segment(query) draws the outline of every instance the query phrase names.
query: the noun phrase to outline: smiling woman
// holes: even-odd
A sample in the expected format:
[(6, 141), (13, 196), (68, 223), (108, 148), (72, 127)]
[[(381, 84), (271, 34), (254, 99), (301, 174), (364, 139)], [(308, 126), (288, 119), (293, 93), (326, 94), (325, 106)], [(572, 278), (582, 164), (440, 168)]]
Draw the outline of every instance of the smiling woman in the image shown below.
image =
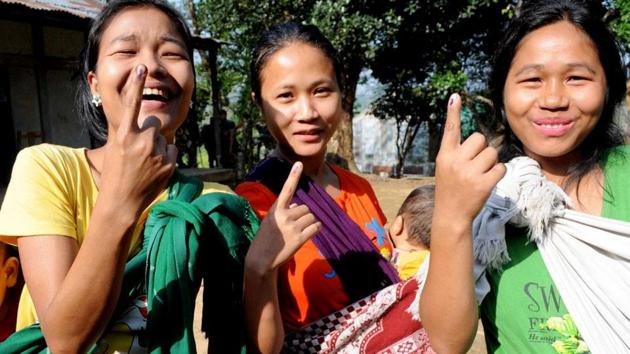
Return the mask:
[[(472, 255), (470, 223), (496, 182), (504, 173), (503, 167), (496, 164), (497, 152), (478, 134), (460, 145), (460, 118), (461, 100), (458, 95), (452, 96), (437, 171), (435, 237), (432, 246), (432, 263), (426, 279), (402, 281), (388, 260), (392, 251), (384, 226), (386, 220), (369, 183), (361, 177), (325, 161), (326, 145), (336, 128), (341, 115), (342, 77), (334, 48), (315, 26), (290, 23), (275, 25), (261, 37), (253, 53), (251, 65), (252, 94), (277, 144), (272, 155), (258, 164), (235, 191), (250, 201), (255, 211), (263, 220), (245, 259), (244, 290), (245, 315), (251, 342), (250, 351), (263, 353), (328, 351), (348, 353), (397, 352), (433, 353), (432, 347), (442, 352), (461, 352), (469, 347), (477, 321), (472, 279)], [(427, 305), (412, 304), (416, 291), (425, 284), (423, 295)], [(451, 193), (472, 182), (475, 186), (459, 193)], [(421, 308), (423, 322), (409, 312), (410, 307), (417, 313)]]
[(343, 83), (335, 49), (315, 26), (292, 23), (284, 23), (273, 27), (261, 37), (253, 53), (251, 63), (252, 97), (259, 106), (268, 128), (278, 144), (271, 157), (261, 162), (235, 191), (247, 199), (261, 218), (274, 211), (273, 206), (289, 173), (291, 163), (300, 162), (298, 169), (322, 191), (321, 198), (351, 223), (356, 223), (356, 232), (347, 230), (347, 244), (364, 247), (371, 252), (362, 267), (331, 261), (333, 253), (323, 245), (320, 237), (310, 238), (321, 228), (326, 231), (329, 220), (318, 222), (305, 205), (292, 207), (287, 212), (297, 219), (305, 237), (284, 242), (279, 234), (262, 226), (247, 255), (245, 281), (246, 312), (254, 351), (275, 352), (281, 348), (285, 331), (297, 330), (323, 316), (328, 315), (359, 299), (396, 281), (398, 276), (388, 273), (391, 267), (382, 256), (391, 255), (391, 246), (381, 233), (386, 220), (369, 183), (361, 177), (325, 161), (326, 145), (335, 131), (343, 113), (341, 102)]
[[(546, 159), (553, 159), (552, 165), (557, 165), (564, 159), (568, 160), (579, 160), (579, 153), (576, 149), (592, 131), (598, 122), (604, 107), (607, 88), (606, 76), (594, 43), (585, 33), (570, 23), (562, 21), (544, 27), (524, 37), (519, 46), (507, 76), (504, 91), (504, 109), (508, 123), (515, 135), (519, 136), (525, 153), (542, 163), (544, 169), (549, 169)], [(565, 40), (572, 37), (572, 41)]]
[[(625, 77), (615, 39), (601, 19), (605, 9), (597, 2), (560, 0), (524, 3), (520, 14), (510, 25), (495, 55), (490, 83), (497, 119), (504, 124), (500, 149), (501, 161), (515, 160), (508, 175), (520, 176), (516, 161), (530, 161), (551, 184), (539, 183), (560, 192), (569, 201), (548, 206), (543, 203), (536, 204), (529, 212), (543, 214), (546, 209), (552, 214), (548, 222), (552, 225), (565, 207), (588, 215), (585, 219), (592, 220), (593, 215), (630, 222), (630, 195), (624, 181), (630, 172), (629, 151), (624, 145), (623, 135), (614, 122), (614, 112), (625, 96)], [(629, 350), (627, 338), (618, 340), (612, 330), (603, 336), (592, 331), (591, 322), (602, 328), (610, 329), (595, 320), (596, 316), (583, 316), (584, 312), (601, 313), (599, 309), (588, 308), (588, 301), (581, 301), (576, 308), (575, 296), (598, 291), (594, 281), (602, 274), (575, 274), (579, 278), (588, 279), (588, 292), (575, 283), (563, 287), (556, 262), (568, 259), (580, 264), (590, 263), (599, 255), (609, 255), (611, 262), (627, 270), (628, 259), (580, 242), (587, 257), (578, 259), (566, 242), (552, 260), (546, 256), (544, 242), (532, 242), (534, 229), (523, 228), (515, 219), (510, 219), (518, 228), (511, 224), (504, 230), (502, 270), (488, 270), (487, 277), (490, 288), (480, 308), (489, 353), (532, 352), (541, 353), (563, 352), (572, 345), (576, 353), (588, 352), (588, 347), (601, 352), (602, 345), (625, 342), (625, 351)], [(622, 310), (623, 304), (612, 302), (603, 305)], [(552, 232), (545, 232), (546, 242), (554, 240)], [(535, 174), (530, 171), (519, 183), (532, 178)], [(537, 198), (531, 193), (520, 200)], [(627, 274), (618, 274), (620, 278), (627, 279)]]
[[(187, 117), (195, 84), (191, 36), (183, 18), (169, 5), (159, 0), (117, 0), (108, 3), (93, 23), (81, 59), (81, 73), (78, 91), (79, 111), (93, 138), (102, 145), (95, 149), (80, 149), (44, 144), (22, 150), (18, 156), (0, 214), (0, 238), (18, 244), (26, 283), (19, 309), (17, 329), (28, 328), (18, 333), (30, 333), (29, 329), (41, 327), (44, 338), (39, 344), (55, 353), (96, 351), (101, 352), (145, 352), (148, 345), (160, 345), (176, 336), (178, 341), (183, 339), (173, 323), (172, 331), (161, 335), (156, 344), (147, 338), (156, 338), (147, 329), (147, 305), (150, 313), (153, 294), (147, 292), (152, 283), (141, 280), (132, 290), (125, 269), (126, 261), (143, 250), (143, 231), (151, 206), (166, 199), (190, 202), (200, 194), (215, 191), (229, 192), (229, 188), (189, 180), (175, 172), (177, 151), (173, 144), (176, 131)], [(192, 320), (192, 314), (189, 319), (169, 319), (182, 326)], [(159, 325), (159, 320), (153, 320), (153, 328)], [(183, 310), (184, 302), (175, 306)], [(166, 267), (165, 275), (174, 270)], [(6, 352), (10, 346), (0, 350)]]

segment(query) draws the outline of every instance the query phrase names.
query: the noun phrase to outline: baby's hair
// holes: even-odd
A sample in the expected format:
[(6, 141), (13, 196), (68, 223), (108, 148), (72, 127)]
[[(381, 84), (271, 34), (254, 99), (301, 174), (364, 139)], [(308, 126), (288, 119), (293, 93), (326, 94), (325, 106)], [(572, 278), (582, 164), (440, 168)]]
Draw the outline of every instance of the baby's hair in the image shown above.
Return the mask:
[(417, 246), (425, 246), (430, 249), (430, 244), (431, 224), (433, 215), (435, 186), (432, 184), (427, 184), (414, 189), (407, 197), (401, 206), (397, 215), (403, 216), (407, 231), (409, 242)]

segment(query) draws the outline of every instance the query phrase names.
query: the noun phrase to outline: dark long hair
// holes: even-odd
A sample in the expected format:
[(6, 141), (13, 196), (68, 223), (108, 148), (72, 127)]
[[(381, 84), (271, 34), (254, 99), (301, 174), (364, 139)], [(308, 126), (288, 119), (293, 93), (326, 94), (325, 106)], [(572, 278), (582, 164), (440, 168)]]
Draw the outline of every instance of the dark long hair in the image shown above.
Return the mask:
[(302, 43), (310, 45), (321, 50), (324, 55), (331, 60), (338, 86), (343, 95), (344, 89), (342, 70), (336, 50), (332, 44), (321, 32), (318, 27), (311, 25), (305, 25), (293, 22), (288, 22), (274, 25), (259, 38), (253, 51), (250, 66), (250, 72), (251, 88), (255, 95), (256, 100), (260, 105), (261, 99), (261, 72), (270, 57), (279, 50), (293, 43)]
[(562, 0), (536, 0), (523, 3), (520, 14), (510, 24), (495, 53), (489, 85), (495, 110), (495, 120), (503, 125), (503, 130), (500, 134), (502, 139), (499, 151), (500, 161), (505, 162), (516, 156), (524, 155), (522, 143), (511, 129), (503, 112), (504, 103), (503, 92), (507, 75), (519, 44), (526, 35), (542, 27), (562, 21), (566, 21), (577, 27), (591, 39), (598, 51), (600, 61), (604, 70), (607, 84), (607, 94), (601, 117), (593, 130), (578, 147), (583, 159), (569, 169), (569, 177), (565, 183), (565, 188), (578, 182), (589, 172), (600, 164), (608, 148), (624, 144), (624, 134), (614, 121), (615, 109), (624, 99), (626, 91), (626, 78), (620, 56), (620, 50), (614, 36), (602, 20), (605, 10), (599, 1)]
[(79, 115), (88, 129), (89, 134), (97, 145), (102, 145), (107, 139), (107, 121), (102, 108), (97, 108), (92, 102), (92, 95), (87, 78), (88, 72), (96, 70), (97, 61), (102, 35), (112, 19), (123, 10), (128, 8), (145, 6), (157, 8), (169, 17), (182, 37), (188, 53), (194, 73), (192, 35), (184, 19), (178, 11), (164, 1), (158, 0), (114, 0), (107, 4), (93, 21), (88, 35), (87, 42), (80, 55), (78, 74), (79, 79), (76, 97)]

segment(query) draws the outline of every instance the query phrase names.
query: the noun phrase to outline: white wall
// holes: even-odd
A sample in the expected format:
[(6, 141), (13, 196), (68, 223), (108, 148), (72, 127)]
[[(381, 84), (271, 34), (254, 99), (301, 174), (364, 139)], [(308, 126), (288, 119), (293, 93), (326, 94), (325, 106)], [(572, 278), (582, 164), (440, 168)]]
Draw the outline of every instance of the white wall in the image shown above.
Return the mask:
[(396, 147), (395, 143), (396, 135), (396, 127), (394, 119), (386, 120), (381, 120), (366, 112), (362, 112), (353, 118), (353, 149), (355, 162), (361, 172), (372, 173), (372, 166), (395, 166), (396, 162)]

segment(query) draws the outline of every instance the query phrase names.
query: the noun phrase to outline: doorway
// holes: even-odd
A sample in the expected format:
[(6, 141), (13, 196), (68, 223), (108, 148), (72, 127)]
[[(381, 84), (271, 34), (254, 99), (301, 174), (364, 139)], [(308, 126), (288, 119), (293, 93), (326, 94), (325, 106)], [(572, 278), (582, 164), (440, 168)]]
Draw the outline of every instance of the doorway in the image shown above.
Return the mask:
[(15, 139), (15, 133), (13, 119), (11, 112), (10, 91), (10, 87), (8, 69), (0, 66), (0, 189), (4, 189), (9, 182), (12, 167), (17, 153), (17, 149)]

